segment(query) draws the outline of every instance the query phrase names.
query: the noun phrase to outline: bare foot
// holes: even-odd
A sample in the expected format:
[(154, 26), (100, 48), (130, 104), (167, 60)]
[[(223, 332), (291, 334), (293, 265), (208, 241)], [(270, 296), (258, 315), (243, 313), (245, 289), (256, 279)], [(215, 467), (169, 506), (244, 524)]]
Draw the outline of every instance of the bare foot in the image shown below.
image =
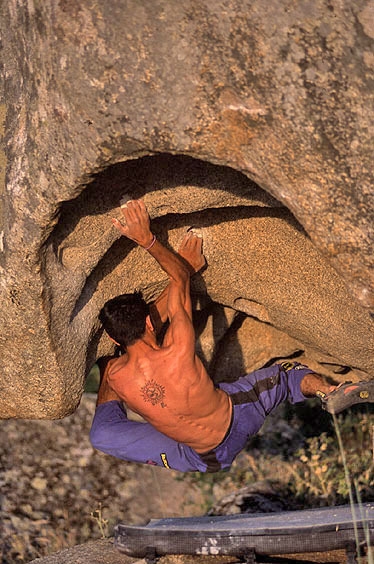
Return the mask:
[(112, 357), (101, 358), (97, 363), (99, 367), (100, 371), (100, 385), (97, 397), (97, 405), (113, 400), (122, 401), (120, 397), (109, 385), (107, 380), (108, 372), (108, 364)]
[(314, 373), (310, 373), (305, 375), (301, 382), (300, 389), (304, 396), (309, 397), (314, 397), (321, 394), (327, 394), (333, 390), (336, 386), (332, 386), (325, 381), (322, 376)]
[(178, 250), (179, 255), (189, 264), (191, 268), (194, 273), (199, 271), (206, 265), (206, 261), (204, 256), (202, 252), (202, 246), (203, 240), (201, 236), (190, 229), (185, 235), (182, 241)]

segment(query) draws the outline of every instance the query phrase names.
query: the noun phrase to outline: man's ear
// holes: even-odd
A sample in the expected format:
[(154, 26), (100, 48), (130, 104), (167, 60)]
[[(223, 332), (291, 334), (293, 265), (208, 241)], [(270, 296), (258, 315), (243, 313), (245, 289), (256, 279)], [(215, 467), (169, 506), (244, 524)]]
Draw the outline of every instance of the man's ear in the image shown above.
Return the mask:
[(150, 331), (154, 332), (154, 328), (150, 315), (147, 315), (146, 320), (146, 326)]

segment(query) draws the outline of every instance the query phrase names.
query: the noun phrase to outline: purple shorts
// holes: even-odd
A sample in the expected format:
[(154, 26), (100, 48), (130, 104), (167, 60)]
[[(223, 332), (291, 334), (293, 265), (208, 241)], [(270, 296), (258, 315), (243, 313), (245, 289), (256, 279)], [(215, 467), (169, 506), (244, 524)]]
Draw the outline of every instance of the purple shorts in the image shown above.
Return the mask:
[(232, 398), (233, 412), (230, 428), (223, 441), (215, 448), (207, 453), (200, 454), (185, 444), (179, 443), (156, 430), (151, 424), (128, 420), (123, 404), (118, 401), (110, 401), (99, 405), (96, 410), (89, 438), (94, 448), (123, 460), (160, 466), (184, 472), (196, 471), (203, 472), (213, 472), (229, 469), (234, 459), (245, 446), (249, 438), (258, 432), (268, 414), (281, 403), (286, 400), (295, 403), (306, 400), (300, 389), (300, 384), (305, 375), (314, 372), (305, 366), (295, 362), (286, 362), (253, 372), (231, 383), (222, 383), (218, 386)]

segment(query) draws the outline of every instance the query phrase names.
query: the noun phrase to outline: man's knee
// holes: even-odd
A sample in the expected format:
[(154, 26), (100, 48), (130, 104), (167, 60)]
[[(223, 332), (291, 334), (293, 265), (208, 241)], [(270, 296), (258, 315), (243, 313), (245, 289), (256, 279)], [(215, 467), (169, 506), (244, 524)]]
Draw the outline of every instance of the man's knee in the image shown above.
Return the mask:
[(97, 410), (94, 417), (89, 435), (90, 442), (95, 449), (105, 452), (113, 445), (113, 441), (116, 436), (115, 430), (115, 426), (111, 420), (106, 417), (105, 410), (102, 408)]
[(102, 426), (98, 425), (94, 422), (90, 431), (89, 438), (92, 446), (97, 450), (105, 450), (105, 445), (108, 445), (109, 436), (106, 430)]
[(125, 411), (123, 409), (120, 403), (116, 401), (110, 401), (97, 406), (89, 435), (90, 441), (93, 447), (99, 450), (106, 452), (115, 444), (119, 437), (123, 436), (125, 430), (124, 425), (128, 422)]

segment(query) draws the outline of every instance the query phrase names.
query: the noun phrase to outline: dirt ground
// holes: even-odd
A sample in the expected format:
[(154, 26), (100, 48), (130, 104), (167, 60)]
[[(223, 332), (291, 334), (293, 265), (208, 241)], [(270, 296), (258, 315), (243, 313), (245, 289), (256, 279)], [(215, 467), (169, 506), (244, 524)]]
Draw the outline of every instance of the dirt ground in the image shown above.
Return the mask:
[(155, 467), (126, 463), (92, 450), (88, 436), (94, 411), (96, 396), (87, 393), (82, 399), (80, 407), (72, 416), (56, 421), (7, 420), (0, 423), (1, 465), (0, 474), (1, 494), (0, 517), (2, 524), (0, 531), (2, 564), (17, 564), (110, 534), (114, 525), (120, 521), (130, 524), (146, 523), (150, 518), (159, 518), (167, 516), (185, 516), (202, 514), (198, 489), (186, 484), (179, 473)]

